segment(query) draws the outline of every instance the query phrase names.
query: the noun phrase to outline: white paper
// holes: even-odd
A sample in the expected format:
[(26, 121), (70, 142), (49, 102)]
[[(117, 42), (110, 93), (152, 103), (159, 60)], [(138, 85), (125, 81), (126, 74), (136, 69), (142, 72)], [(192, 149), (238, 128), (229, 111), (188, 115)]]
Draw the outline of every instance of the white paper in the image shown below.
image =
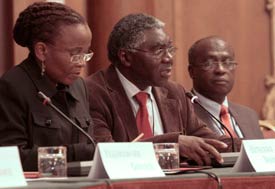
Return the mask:
[(24, 176), (20, 159), (18, 149), (18, 148), (14, 146), (12, 147), (0, 147), (0, 188), (14, 187), (27, 186), (27, 184)]
[(133, 178), (157, 177), (161, 177), (165, 176), (156, 159), (155, 154), (152, 143), (146, 142), (137, 142), (135, 143), (99, 143), (97, 146), (94, 158), (94, 163), (92, 168), (90, 171), (89, 177), (94, 178), (108, 178), (112, 179)]
[(233, 170), (240, 172), (246, 172), (251, 171), (262, 172), (275, 171), (275, 139), (262, 139), (260, 140), (243, 140), (241, 149), (240, 156), (237, 161), (233, 168)]
[(102, 162), (101, 156), (99, 151), (99, 147), (97, 147), (101, 144), (99, 142), (96, 148), (94, 156), (93, 161), (94, 162), (92, 167), (91, 167), (88, 177), (95, 179), (105, 178), (109, 178), (107, 173), (106, 172)]
[(255, 171), (248, 158), (244, 148), (243, 145), (241, 147), (240, 154), (236, 162), (233, 167), (233, 172), (253, 172)]

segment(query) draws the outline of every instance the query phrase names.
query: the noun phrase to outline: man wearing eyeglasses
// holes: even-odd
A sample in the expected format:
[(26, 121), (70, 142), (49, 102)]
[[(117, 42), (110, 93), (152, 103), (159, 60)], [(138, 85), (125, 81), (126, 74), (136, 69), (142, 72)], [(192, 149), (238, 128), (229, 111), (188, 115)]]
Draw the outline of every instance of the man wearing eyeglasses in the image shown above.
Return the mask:
[(114, 27), (109, 37), (108, 46), (108, 55), (111, 65), (105, 70), (100, 71), (87, 78), (86, 82), (90, 93), (90, 109), (94, 124), (94, 136), (97, 142), (129, 142), (133, 140), (142, 133), (144, 135), (141, 141), (165, 142), (179, 142), (180, 154), (185, 157), (195, 160), (200, 165), (211, 163), (210, 157), (212, 156), (219, 162), (223, 161), (217, 150), (226, 150), (231, 148), (224, 143), (215, 139), (220, 139), (229, 143), (228, 137), (224, 136), (220, 138), (216, 135), (201, 122), (197, 118), (194, 113), (190, 101), (186, 98), (184, 89), (179, 85), (169, 81), (168, 80), (171, 75), (173, 63), (173, 57), (176, 50), (171, 39), (164, 30), (164, 23), (157, 19), (151, 16), (143, 14), (130, 14), (119, 21)]
[(258, 116), (255, 111), (247, 107), (228, 101), (227, 96), (233, 87), (235, 78), (235, 71), (237, 67), (237, 62), (236, 64), (233, 48), (228, 43), (218, 36), (211, 36), (199, 40), (192, 45), (189, 51), (189, 74), (193, 81), (193, 88), (192, 92), (197, 96), (202, 106), (223, 123), (223, 125), (219, 124), (209, 113), (202, 109), (198, 104), (194, 104), (194, 108), (196, 113), (213, 131), (219, 135), (230, 135), (235, 138), (250, 139), (258, 139), (263, 137), (258, 124)]

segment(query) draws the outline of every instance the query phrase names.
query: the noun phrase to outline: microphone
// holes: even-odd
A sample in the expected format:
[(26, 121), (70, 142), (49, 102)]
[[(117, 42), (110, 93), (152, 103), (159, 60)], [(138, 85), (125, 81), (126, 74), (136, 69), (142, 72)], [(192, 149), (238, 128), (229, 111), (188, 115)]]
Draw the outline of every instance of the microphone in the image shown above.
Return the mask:
[(43, 105), (47, 105), (51, 107), (53, 109), (59, 114), (66, 120), (70, 123), (86, 136), (89, 140), (94, 146), (95, 148), (96, 146), (96, 144), (91, 136), (79, 126), (74, 122), (59, 109), (52, 103), (50, 98), (43, 93), (44, 92), (39, 91), (38, 93), (38, 97), (42, 100)]
[(217, 121), (221, 126), (221, 127), (227, 131), (231, 139), (232, 145), (232, 152), (235, 152), (235, 148), (234, 139), (231, 132), (228, 129), (224, 124), (211, 113), (200, 103), (198, 97), (192, 93), (191, 92), (187, 92), (185, 93), (188, 98), (190, 98), (191, 102), (192, 103), (194, 104), (198, 104), (203, 110), (209, 114), (211, 118)]

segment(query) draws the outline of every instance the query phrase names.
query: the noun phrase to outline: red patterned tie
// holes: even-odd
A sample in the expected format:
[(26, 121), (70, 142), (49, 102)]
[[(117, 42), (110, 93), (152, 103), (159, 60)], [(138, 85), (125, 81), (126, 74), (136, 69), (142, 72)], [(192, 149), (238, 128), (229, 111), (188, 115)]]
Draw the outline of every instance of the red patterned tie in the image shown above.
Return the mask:
[[(228, 108), (226, 106), (222, 105), (221, 108), (220, 114), (220, 118), (222, 122), (226, 127), (229, 131), (233, 137), (237, 137), (235, 132), (234, 131), (230, 121), (230, 116), (228, 110)], [(224, 130), (226, 134), (226, 135), (230, 137), (230, 136), (226, 130), (224, 128)]]
[(135, 97), (139, 105), (139, 108), (136, 117), (136, 121), (138, 129), (139, 132), (144, 134), (143, 138), (148, 138), (153, 136), (149, 121), (149, 118), (146, 104), (148, 96), (148, 94), (144, 92), (140, 92), (136, 94)]

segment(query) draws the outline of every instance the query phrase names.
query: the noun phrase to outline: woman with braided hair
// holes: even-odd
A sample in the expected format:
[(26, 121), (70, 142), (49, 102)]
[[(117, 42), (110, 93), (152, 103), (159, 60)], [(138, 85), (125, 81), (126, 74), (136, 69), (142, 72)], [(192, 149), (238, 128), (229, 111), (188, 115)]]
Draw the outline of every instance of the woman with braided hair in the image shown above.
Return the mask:
[(21, 12), (14, 27), (13, 33), (14, 39), (18, 45), (29, 48), (29, 56), (20, 64), (16, 66), (3, 75), (0, 81), (0, 146), (18, 146), (24, 171), (33, 171), (37, 170), (37, 148), (41, 146), (58, 146), (62, 145), (67, 147), (67, 161), (74, 161), (89, 160), (93, 158), (94, 146), (86, 137), (61, 116), (50, 107), (44, 105), (37, 95), (40, 91), (50, 98), (52, 103), (57, 107), (74, 122), (91, 135), (92, 122), (89, 115), (88, 104), (87, 91), (83, 81), (79, 76), (84, 66), (93, 56), (93, 52), (89, 50), (92, 38), (92, 34), (86, 21), (80, 14), (63, 4), (50, 2), (38, 2), (31, 5)]

